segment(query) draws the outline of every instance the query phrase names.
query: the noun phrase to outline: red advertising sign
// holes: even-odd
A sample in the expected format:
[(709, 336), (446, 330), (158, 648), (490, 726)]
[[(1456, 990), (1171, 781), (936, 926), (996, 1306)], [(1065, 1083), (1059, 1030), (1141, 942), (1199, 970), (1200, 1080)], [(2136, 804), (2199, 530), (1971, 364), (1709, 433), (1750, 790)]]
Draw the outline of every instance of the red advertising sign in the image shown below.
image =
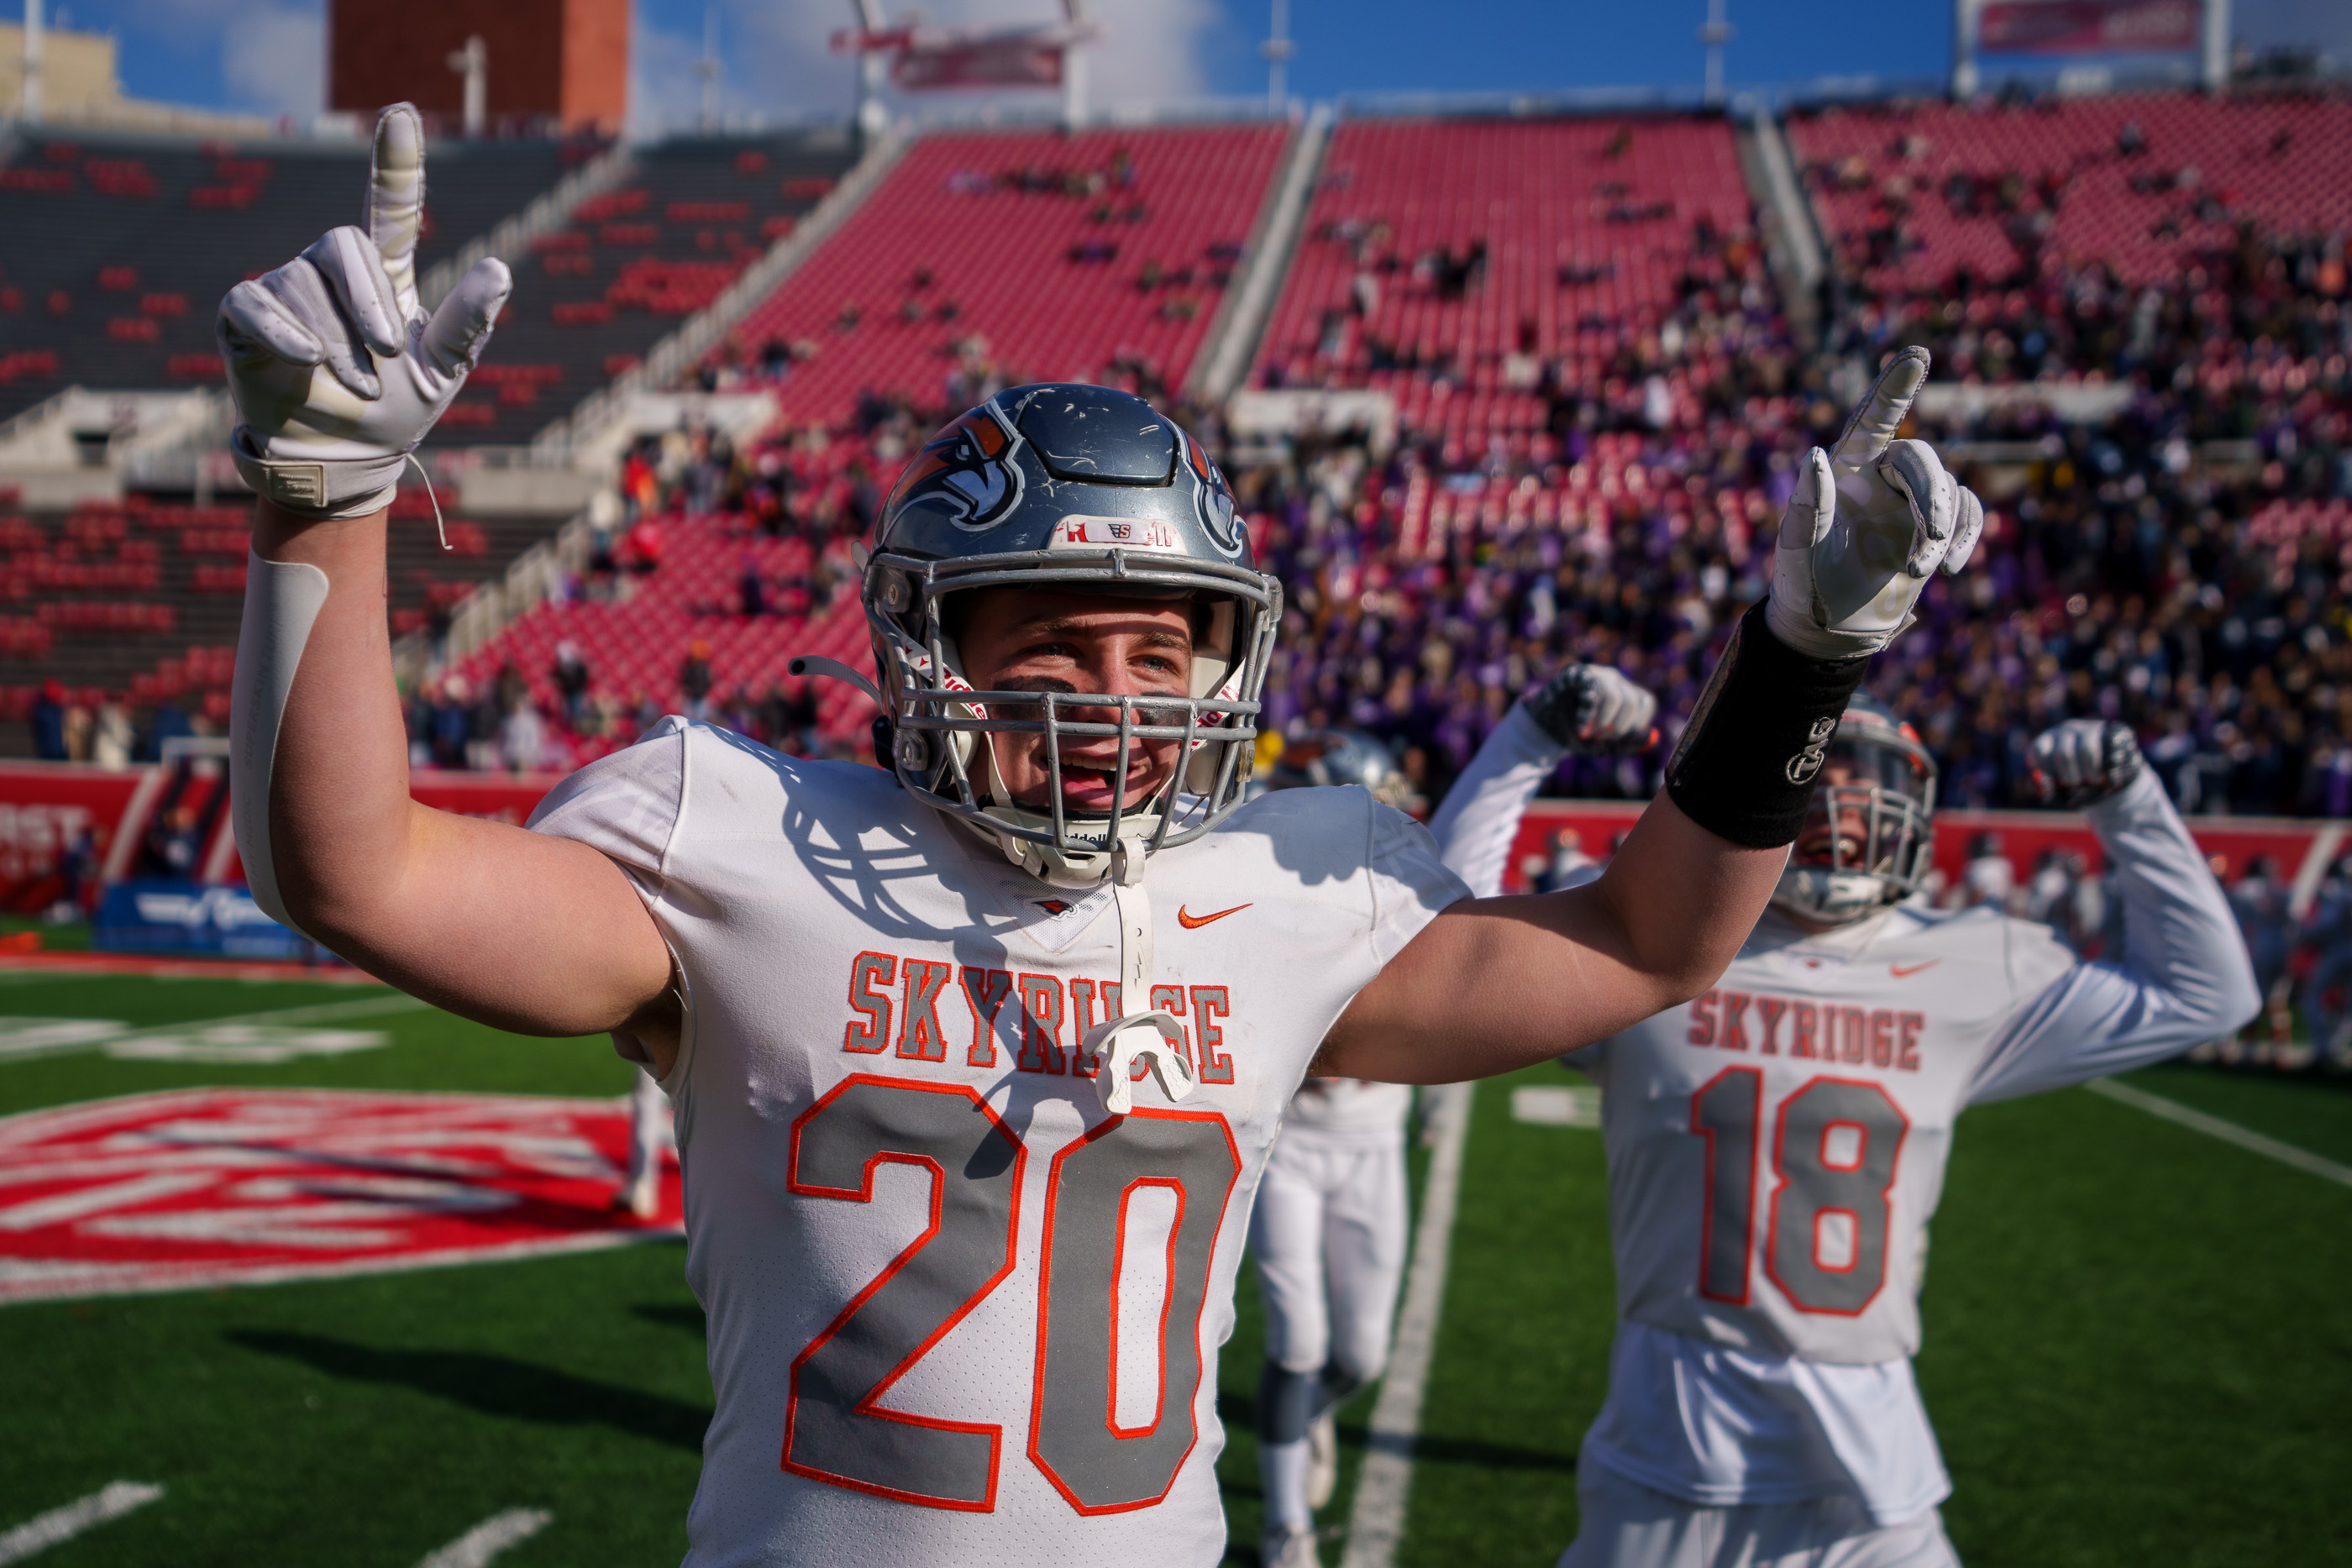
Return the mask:
[(1056, 87), (1062, 83), (1065, 43), (1059, 36), (1042, 31), (979, 37), (912, 41), (895, 57), (890, 68), (891, 80), (898, 89), (909, 91), (1014, 87)]
[(135, 1095), (0, 1119), (0, 1302), (319, 1278), (562, 1253), (619, 1245), (679, 1230), (678, 1186), (671, 1172), (656, 1219), (644, 1223), (607, 1207), (627, 1158), (627, 1110), (625, 1101), (485, 1095), (213, 1089)]
[(1984, 51), (2053, 55), (2095, 55), (2173, 52), (2197, 49), (2200, 40), (2202, 14), (2200, 0), (1990, 0), (1979, 12), (1978, 43)]
[(37, 912), (56, 902), (66, 892), (69, 857), (87, 856), (93, 873), (114, 850), (119, 829), (142, 779), (142, 772), (106, 772), (71, 764), (21, 763), (0, 766), (0, 908), (14, 913)]

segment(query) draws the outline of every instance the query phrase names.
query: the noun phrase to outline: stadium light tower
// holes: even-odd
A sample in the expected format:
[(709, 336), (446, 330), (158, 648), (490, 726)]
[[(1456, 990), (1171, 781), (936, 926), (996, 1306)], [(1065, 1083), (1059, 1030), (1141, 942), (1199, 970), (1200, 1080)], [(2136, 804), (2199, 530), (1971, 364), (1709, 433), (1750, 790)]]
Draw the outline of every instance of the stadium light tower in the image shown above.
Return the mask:
[(1956, 100), (1965, 100), (1973, 96), (1979, 87), (1979, 74), (1976, 56), (1978, 0), (1953, 0), (1953, 38), (1950, 95)]
[(1064, 120), (1066, 128), (1075, 131), (1084, 124), (1088, 111), (1086, 47), (1087, 26), (1085, 0), (1063, 0), (1071, 39), (1062, 50), (1062, 72), (1064, 93)]
[(462, 116), (464, 135), (478, 140), (485, 134), (486, 120), (488, 48), (482, 35), (475, 34), (468, 37), (464, 47), (448, 54), (446, 59), (448, 69), (463, 77)]
[(2200, 79), (2206, 91), (2218, 93), (2228, 88), (2231, 0), (2203, 0)]
[(1696, 34), (1706, 49), (1706, 73), (1705, 101), (1711, 106), (1720, 105), (1725, 99), (1725, 47), (1736, 36), (1736, 30), (1726, 19), (1727, 0), (1708, 0), (1708, 18)]
[(1270, 113), (1278, 117), (1284, 112), (1286, 102), (1286, 64), (1295, 55), (1295, 44), (1287, 36), (1287, 0), (1271, 0), (1269, 36), (1261, 45), (1259, 51), (1268, 64), (1268, 107)]
[(699, 125), (702, 131), (709, 133), (716, 130), (718, 123), (718, 93), (721, 67), (717, 52), (718, 15), (716, 5), (707, 5), (705, 14), (704, 44), (702, 56), (697, 64), (697, 72), (701, 81)]
[[(879, 136), (887, 130), (888, 116), (881, 97), (887, 62), (880, 50), (860, 47), (857, 60), (856, 120), (861, 136), (869, 140)], [(852, 0), (852, 7), (857, 16), (863, 38), (869, 39), (883, 32), (885, 25), (878, 0)]]
[(38, 122), (42, 117), (42, 94), (43, 21), (42, 0), (26, 0), (24, 14), (22, 74), (19, 117), (26, 122)]

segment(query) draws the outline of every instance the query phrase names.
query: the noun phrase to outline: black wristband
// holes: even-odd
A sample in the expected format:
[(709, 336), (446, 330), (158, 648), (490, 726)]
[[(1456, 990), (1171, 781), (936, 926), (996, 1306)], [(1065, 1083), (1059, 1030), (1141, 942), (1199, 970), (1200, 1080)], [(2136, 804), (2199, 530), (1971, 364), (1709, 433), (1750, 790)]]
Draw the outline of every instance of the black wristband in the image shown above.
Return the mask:
[(1666, 767), (1664, 787), (1674, 801), (1694, 822), (1731, 841), (1750, 848), (1775, 848), (1793, 842), (1802, 827), (1813, 789), (1841, 716), (1865, 673), (1867, 656), (1822, 662), (1791, 651), (1769, 632), (1760, 601), (1741, 617)]

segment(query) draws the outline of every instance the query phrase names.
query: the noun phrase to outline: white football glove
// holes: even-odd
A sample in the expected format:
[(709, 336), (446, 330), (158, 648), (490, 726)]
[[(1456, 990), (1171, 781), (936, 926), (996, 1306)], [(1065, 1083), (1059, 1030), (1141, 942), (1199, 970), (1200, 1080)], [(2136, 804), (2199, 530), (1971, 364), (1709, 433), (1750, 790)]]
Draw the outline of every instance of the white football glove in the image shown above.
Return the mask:
[(1549, 737), (1572, 753), (1606, 756), (1624, 755), (1646, 749), (1657, 740), (1655, 695), (1612, 667), (1580, 664), (1567, 666), (1523, 701), (1528, 715)]
[(2072, 719), (2063, 721), (2034, 737), (2029, 747), (2033, 782), (2043, 802), (2067, 810), (2079, 810), (2112, 797), (2128, 787), (2143, 771), (2144, 760), (2132, 729), (2121, 723), (2098, 719)]
[(1983, 523), (1979, 497), (1955, 481), (1927, 443), (1893, 440), (1927, 373), (1929, 352), (1916, 345), (1897, 352), (1856, 411), (1832, 449), (1811, 451), (1780, 528), (1766, 619), (1770, 631), (1786, 647), (1812, 658), (1830, 662), (1875, 653), (1912, 622), (1915, 601), (1936, 569), (1956, 574), (1968, 560)]
[(428, 319), (416, 292), (415, 259), (425, 194), (422, 124), (415, 108), (404, 102), (382, 111), (374, 137), (363, 228), (333, 228), (292, 262), (230, 290), (221, 303), (215, 333), (241, 420), (230, 445), (240, 474), (254, 490), (289, 512), (314, 517), (359, 517), (389, 503), (404, 462), (462, 386), (513, 287), (509, 268), (494, 257), (478, 261)]

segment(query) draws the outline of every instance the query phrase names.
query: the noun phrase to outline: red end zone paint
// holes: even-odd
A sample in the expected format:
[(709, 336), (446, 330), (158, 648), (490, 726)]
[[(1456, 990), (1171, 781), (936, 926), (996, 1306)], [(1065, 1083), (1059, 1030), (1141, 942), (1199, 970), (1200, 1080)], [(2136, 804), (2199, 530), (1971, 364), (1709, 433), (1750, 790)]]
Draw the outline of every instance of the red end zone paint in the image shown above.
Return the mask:
[(679, 1190), (674, 1172), (665, 1180), (660, 1217), (642, 1224), (606, 1207), (627, 1159), (627, 1110), (623, 1101), (452, 1094), (205, 1089), (138, 1095), (0, 1119), (0, 1302), (328, 1277), (586, 1250), (679, 1233)]

